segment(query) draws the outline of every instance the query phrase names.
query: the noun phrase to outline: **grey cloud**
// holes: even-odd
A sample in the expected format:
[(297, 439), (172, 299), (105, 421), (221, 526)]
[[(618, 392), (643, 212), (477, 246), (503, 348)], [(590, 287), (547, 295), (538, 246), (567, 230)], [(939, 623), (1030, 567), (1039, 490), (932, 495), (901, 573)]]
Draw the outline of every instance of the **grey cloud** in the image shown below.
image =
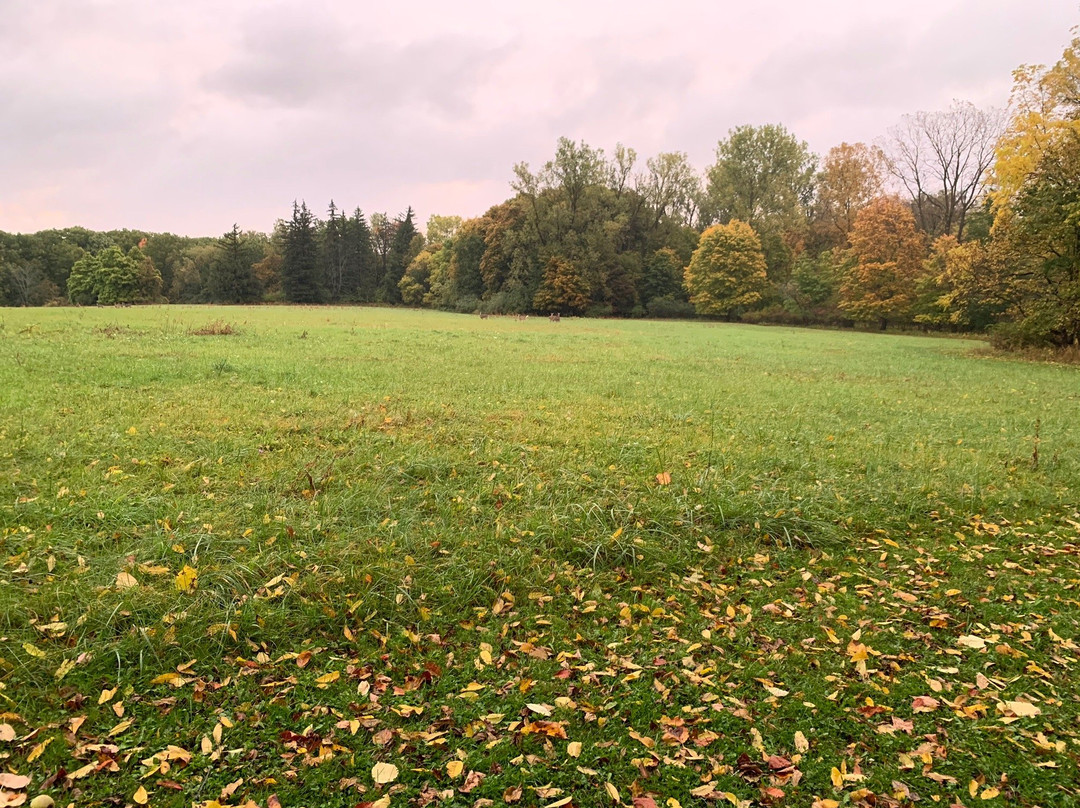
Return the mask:
[(448, 120), (462, 119), (470, 115), (472, 95), (508, 53), (508, 46), (458, 38), (438, 37), (397, 45), (364, 36), (330, 18), (300, 19), (288, 16), (265, 20), (244, 35), (239, 54), (204, 78), (204, 87), (225, 97), (252, 105), (304, 109), (331, 103), (348, 105), (354, 111), (387, 113), (419, 103)]

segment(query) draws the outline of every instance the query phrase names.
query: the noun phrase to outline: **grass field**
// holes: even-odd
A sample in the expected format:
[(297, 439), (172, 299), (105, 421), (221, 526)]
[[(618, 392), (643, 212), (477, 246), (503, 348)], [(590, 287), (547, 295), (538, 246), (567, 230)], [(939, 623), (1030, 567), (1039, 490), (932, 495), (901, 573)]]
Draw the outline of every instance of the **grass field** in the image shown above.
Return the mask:
[(48, 793), (59, 805), (466, 806), (930, 805), (1079, 805), (1080, 783), (1080, 369), (981, 356), (975, 341), (693, 323), (489, 318), (385, 309), (151, 307), (0, 311), (0, 806)]

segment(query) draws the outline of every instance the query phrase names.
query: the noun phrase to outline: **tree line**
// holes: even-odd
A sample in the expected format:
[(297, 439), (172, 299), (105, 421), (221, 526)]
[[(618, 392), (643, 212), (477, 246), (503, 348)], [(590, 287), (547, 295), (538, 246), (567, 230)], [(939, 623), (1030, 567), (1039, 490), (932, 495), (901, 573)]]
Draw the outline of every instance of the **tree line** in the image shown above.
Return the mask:
[(400, 215), (346, 213), (331, 202), (321, 217), (301, 202), (267, 234), (232, 230), (215, 239), (126, 231), (95, 233), (77, 227), (24, 235), (0, 234), (0, 303), (35, 306), (63, 299), (86, 305), (150, 301), (243, 303), (259, 301), (404, 304), (468, 312), (673, 317), (714, 316), (758, 322), (993, 331), (1004, 345), (1074, 345), (1080, 342), (1080, 40), (1074, 40), (1055, 65), (1018, 68), (1008, 114), (955, 101), (948, 110), (907, 115), (878, 145), (842, 143), (819, 157), (783, 125), (739, 126), (718, 142), (714, 164), (699, 173), (682, 152), (661, 153), (642, 161), (634, 150), (620, 144), (609, 152), (562, 137), (551, 159), (535, 169), (522, 162), (513, 168), (512, 195), (479, 217), (432, 216), (421, 234), (411, 209)]

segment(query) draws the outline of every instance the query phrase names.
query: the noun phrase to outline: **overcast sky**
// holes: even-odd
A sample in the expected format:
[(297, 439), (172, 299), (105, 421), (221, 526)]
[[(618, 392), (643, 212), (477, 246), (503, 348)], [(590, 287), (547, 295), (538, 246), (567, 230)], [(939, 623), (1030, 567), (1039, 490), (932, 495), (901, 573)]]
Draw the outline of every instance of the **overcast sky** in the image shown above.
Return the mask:
[(737, 124), (782, 123), (820, 154), (842, 141), (875, 141), (906, 113), (944, 108), (956, 97), (982, 106), (1006, 103), (1015, 66), (1056, 61), (1080, 19), (1078, 0), (697, 0), (630, 3), (625, 0), (408, 2), (204, 0), (0, 0), (0, 230), (27, 232), (50, 227), (129, 228), (215, 236), (233, 226), (266, 231), (300, 198), (321, 215), (331, 197), (342, 207), (397, 214), (411, 204), (422, 224), (433, 213), (475, 216), (508, 196), (513, 163), (541, 164), (551, 157), (559, 135), (608, 150), (620, 141), (645, 157), (661, 151), (684, 151), (702, 169), (713, 160), (716, 142)]

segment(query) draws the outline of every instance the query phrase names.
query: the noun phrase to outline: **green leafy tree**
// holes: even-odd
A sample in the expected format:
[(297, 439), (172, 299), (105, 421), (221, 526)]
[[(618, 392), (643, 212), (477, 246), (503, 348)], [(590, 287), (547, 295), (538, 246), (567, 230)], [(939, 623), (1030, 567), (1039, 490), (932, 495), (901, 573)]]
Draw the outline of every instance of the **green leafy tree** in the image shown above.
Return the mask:
[(769, 289), (765, 259), (759, 237), (750, 225), (737, 219), (726, 224), (714, 225), (705, 231), (684, 272), (684, 281), (691, 302), (699, 314), (732, 318), (742, 311), (756, 307), (764, 301)]
[(69, 297), (73, 303), (85, 305), (108, 305), (137, 303), (157, 300), (161, 292), (161, 278), (151, 260), (135, 246), (126, 254), (117, 247), (111, 247), (95, 255), (87, 255), (75, 263), (68, 278), (67, 288)]
[(716, 163), (708, 170), (706, 195), (708, 220), (723, 222), (739, 220), (749, 224), (760, 237), (767, 261), (770, 279), (776, 284), (783, 283), (789, 274), (796, 246), (800, 243), (807, 226), (807, 216), (813, 193), (816, 159), (805, 142), (800, 141), (783, 126), (770, 124), (761, 126), (740, 126), (730, 131), (728, 137), (718, 143)]

